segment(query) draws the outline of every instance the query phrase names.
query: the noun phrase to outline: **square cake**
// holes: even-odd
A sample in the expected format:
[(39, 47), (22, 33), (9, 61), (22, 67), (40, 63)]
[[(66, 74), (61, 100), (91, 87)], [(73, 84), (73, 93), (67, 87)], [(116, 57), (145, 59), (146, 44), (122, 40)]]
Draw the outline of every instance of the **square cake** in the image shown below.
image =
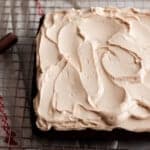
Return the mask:
[(34, 98), (34, 108), (36, 115), (36, 124), (39, 129), (43, 131), (47, 131), (53, 128), (56, 130), (80, 130), (89, 128), (96, 130), (111, 130), (116, 128), (120, 128), (131, 131), (137, 132), (150, 131), (150, 12), (135, 9), (101, 8), (91, 8), (89, 9), (78, 9), (60, 10), (46, 14), (38, 32), (36, 40), (36, 74), (37, 92)]

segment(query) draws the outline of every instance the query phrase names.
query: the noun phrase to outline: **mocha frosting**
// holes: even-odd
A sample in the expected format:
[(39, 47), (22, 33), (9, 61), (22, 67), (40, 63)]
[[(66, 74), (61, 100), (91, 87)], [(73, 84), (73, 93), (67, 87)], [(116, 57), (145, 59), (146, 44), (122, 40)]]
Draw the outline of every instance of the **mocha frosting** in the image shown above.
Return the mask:
[(137, 132), (146, 131), (150, 131), (150, 12), (146, 11), (140, 11), (136, 9), (99, 8), (93, 8), (78, 10), (73, 9), (62, 11), (57, 11), (49, 13), (46, 15), (36, 39), (36, 51), (37, 83), (38, 92), (34, 100), (34, 107), (37, 117), (36, 123), (38, 128), (45, 131), (49, 130), (53, 127), (57, 130), (79, 130), (89, 128), (99, 130), (111, 130), (115, 128), (122, 128), (128, 130)]

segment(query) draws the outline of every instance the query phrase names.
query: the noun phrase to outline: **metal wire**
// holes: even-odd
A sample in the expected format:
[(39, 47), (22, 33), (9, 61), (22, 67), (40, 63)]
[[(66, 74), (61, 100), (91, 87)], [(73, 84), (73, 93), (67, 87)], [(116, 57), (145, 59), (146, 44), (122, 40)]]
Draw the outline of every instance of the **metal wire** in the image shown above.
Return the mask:
[[(119, 148), (118, 141), (92, 141), (90, 142), (74, 140), (76, 141), (59, 141), (55, 140), (51, 141), (42, 139), (33, 135), (31, 127), (29, 110), (31, 109), (27, 100), (31, 95), (33, 58), (33, 48), (32, 46), (39, 23), (40, 16), (37, 12), (37, 5), (36, 0), (0, 0), (0, 37), (11, 31), (16, 33), (19, 37), (19, 41), (17, 45), (12, 48), (4, 55), (0, 57), (0, 95), (3, 96), (3, 100), (5, 108), (5, 112), (8, 118), (8, 123), (12, 131), (16, 133), (14, 138), (18, 145), (11, 144), (10, 141), (5, 142), (6, 135), (1, 126), (0, 127), (0, 150), (10, 149), (19, 150), (25, 149), (40, 150), (71, 150), (75, 149), (82, 150), (110, 149), (125, 148), (122, 142), (121, 144), (123, 147)], [(69, 8), (73, 7), (78, 8), (91, 7), (98, 6), (103, 7), (107, 6), (126, 7), (136, 7), (141, 9), (146, 8), (146, 9), (150, 8), (150, 1), (146, 0), (50, 0), (40, 0), (40, 6), (38, 2), (38, 7), (42, 7), (45, 12), (51, 10), (55, 11), (56, 8)], [(0, 119), (5, 116), (0, 113)], [(0, 126), (2, 124), (0, 120)]]

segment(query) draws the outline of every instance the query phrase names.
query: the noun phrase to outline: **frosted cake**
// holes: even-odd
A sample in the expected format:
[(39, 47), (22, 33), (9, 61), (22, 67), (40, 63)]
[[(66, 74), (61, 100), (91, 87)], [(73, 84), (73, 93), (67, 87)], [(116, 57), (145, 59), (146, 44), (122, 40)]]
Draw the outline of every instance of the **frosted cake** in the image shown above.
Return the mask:
[(96, 130), (111, 130), (115, 128), (120, 128), (137, 132), (150, 131), (150, 12), (133, 9), (101, 8), (93, 8), (89, 9), (74, 10), (76, 9), (63, 10), (47, 13), (36, 38), (36, 63), (37, 87), (38, 91), (34, 100), (34, 108), (36, 115), (36, 125), (40, 130), (47, 131), (53, 128), (56, 130), (81, 130), (89, 128)]

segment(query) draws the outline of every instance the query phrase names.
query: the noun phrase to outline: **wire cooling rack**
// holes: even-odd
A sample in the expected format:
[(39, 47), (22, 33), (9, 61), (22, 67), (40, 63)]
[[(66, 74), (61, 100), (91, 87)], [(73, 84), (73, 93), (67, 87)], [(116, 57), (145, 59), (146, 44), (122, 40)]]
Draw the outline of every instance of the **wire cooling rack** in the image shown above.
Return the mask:
[(17, 45), (7, 51), (4, 55), (0, 55), (0, 150), (10, 149), (19, 150), (25, 149), (26, 150), (89, 150), (122, 149), (150, 150), (150, 144), (148, 140), (142, 140), (137, 143), (135, 139), (129, 141), (111, 140), (102, 141), (100, 140), (83, 141), (75, 140), (64, 140), (58, 141), (57, 139), (53, 140), (48, 139), (46, 140), (33, 134), (30, 121), (30, 106), (27, 100), (31, 98), (32, 79), (33, 57), (33, 48), (32, 46), (39, 23), (39, 20), (42, 14), (50, 10), (55, 10), (55, 8), (69, 8), (73, 7), (78, 8), (99, 6), (102, 7), (108, 6), (125, 7), (135, 7), (143, 9), (150, 9), (150, 0), (39, 0), (0, 0), (0, 36), (2, 36), (9, 32), (15, 32), (19, 39)]

